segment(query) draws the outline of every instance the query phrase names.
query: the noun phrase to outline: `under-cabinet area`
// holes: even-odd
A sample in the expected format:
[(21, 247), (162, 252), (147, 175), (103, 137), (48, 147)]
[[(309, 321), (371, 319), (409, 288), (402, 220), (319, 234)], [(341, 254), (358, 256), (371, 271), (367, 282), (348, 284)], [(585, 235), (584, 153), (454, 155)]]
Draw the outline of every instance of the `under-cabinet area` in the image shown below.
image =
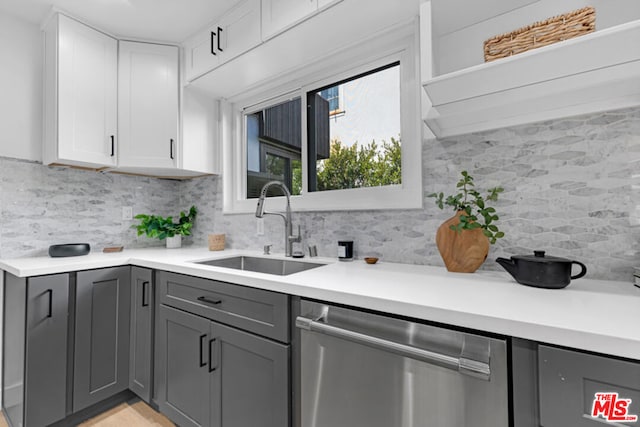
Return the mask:
[(417, 427), (474, 425), (526, 427), (594, 427), (606, 420), (620, 420), (620, 405), (625, 405), (625, 416), (632, 417), (640, 413), (640, 361), (621, 358), (422, 319), (299, 296), (252, 286), (214, 279), (184, 274), (133, 265), (20, 277), (4, 271), (3, 412), (12, 427), (72, 425), (135, 394), (179, 426), (333, 427), (341, 425), (401, 425), (406, 421)]

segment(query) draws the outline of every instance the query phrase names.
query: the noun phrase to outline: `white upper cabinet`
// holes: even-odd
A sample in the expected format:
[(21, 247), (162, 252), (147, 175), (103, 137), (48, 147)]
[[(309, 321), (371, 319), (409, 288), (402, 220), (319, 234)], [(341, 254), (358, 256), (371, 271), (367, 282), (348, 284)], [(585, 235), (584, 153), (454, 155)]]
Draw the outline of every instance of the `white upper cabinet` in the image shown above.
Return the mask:
[(178, 113), (179, 97), (178, 64), (179, 52), (177, 46), (160, 45), (136, 42), (121, 41), (119, 48), (119, 65), (118, 104), (119, 142), (118, 162), (119, 168), (136, 167), (159, 168), (177, 168), (178, 145)]
[[(640, 39), (640, 4), (635, 0), (619, 0), (614, 6), (608, 0), (569, 0), (561, 2), (550, 0), (492, 0), (480, 7), (469, 7), (463, 18), (458, 14), (462, 0), (430, 0), (421, 4), (421, 58), (423, 86), (428, 99), (424, 114), (425, 122), (436, 136), (443, 137), (595, 112), (640, 105), (640, 43), (634, 42)], [(594, 6), (596, 11), (596, 32), (490, 62), (483, 62), (483, 42), (496, 35), (506, 33), (547, 18), (563, 14), (587, 6)]]
[(342, 0), (261, 0), (262, 6), (262, 39), (265, 41), (307, 18), (319, 11)]
[(117, 134), (117, 40), (63, 15), (57, 15), (50, 19), (44, 29), (45, 41), (45, 128), (43, 158), (45, 164), (65, 164), (93, 168), (107, 167), (116, 165)]
[(315, 12), (318, 8), (318, 0), (262, 0), (262, 39), (267, 39)]
[(185, 67), (185, 80), (190, 81), (256, 46), (261, 42), (260, 27), (260, 0), (247, 0), (238, 5), (221, 18), (199, 33), (184, 43)]
[[(419, 0), (386, 1), (354, 0), (336, 1), (322, 1), (322, 6), (318, 5), (317, 11), (299, 21), (290, 23), (286, 29), (232, 60), (188, 82), (214, 97), (233, 100), (267, 90), (266, 85), (274, 86), (287, 83), (296, 79), (296, 73), (305, 73), (309, 65), (330, 58), (334, 58), (349, 47), (375, 36), (382, 40), (397, 29), (402, 28), (412, 32), (419, 13)], [(263, 8), (262, 14), (269, 13)]]
[(182, 94), (182, 138), (181, 149), (179, 157), (181, 161), (181, 168), (188, 171), (210, 174), (219, 174), (221, 170), (221, 148), (219, 130), (219, 101), (192, 87), (185, 87)]

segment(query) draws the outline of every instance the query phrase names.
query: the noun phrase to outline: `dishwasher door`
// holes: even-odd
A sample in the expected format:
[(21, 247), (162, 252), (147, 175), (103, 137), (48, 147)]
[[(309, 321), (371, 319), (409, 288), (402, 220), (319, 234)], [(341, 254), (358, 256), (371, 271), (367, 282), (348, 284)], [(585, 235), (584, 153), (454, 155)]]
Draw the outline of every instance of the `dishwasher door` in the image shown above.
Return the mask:
[(301, 427), (507, 427), (509, 422), (506, 341), (344, 308), (302, 300), (301, 315), (296, 320), (296, 325), (300, 330), (301, 347), (300, 358)]

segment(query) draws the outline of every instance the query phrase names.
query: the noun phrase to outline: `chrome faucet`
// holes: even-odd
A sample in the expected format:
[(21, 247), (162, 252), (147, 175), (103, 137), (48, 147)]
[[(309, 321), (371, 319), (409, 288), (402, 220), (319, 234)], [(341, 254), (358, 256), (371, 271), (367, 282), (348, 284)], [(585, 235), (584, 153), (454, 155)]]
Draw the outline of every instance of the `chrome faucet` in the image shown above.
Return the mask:
[[(256, 217), (261, 218), (265, 215), (277, 215), (282, 217), (285, 222), (285, 256), (290, 257), (292, 256), (293, 242), (301, 242), (300, 227), (298, 224), (298, 236), (293, 236), (291, 215), (290, 198), (290, 193), (286, 186), (281, 181), (270, 181), (265, 184), (262, 189), (259, 197), (256, 209)], [(286, 198), (286, 214), (265, 212), (264, 209), (265, 198), (268, 190), (272, 186), (277, 186), (281, 188)]]

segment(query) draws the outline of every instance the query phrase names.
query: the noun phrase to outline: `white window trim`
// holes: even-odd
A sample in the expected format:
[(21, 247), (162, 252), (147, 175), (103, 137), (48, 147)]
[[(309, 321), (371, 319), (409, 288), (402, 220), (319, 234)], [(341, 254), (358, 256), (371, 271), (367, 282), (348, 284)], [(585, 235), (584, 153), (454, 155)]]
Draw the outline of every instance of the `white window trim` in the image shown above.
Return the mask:
[[(292, 78), (290, 83), (266, 90), (263, 94), (221, 103), (221, 135), (223, 142), (224, 169), (223, 174), (223, 213), (255, 213), (256, 199), (246, 199), (246, 152), (244, 128), (244, 113), (257, 111), (270, 105), (300, 96), (302, 100), (302, 158), (304, 163), (307, 157), (306, 110), (306, 92), (357, 75), (400, 60), (401, 99), (402, 185), (397, 185), (340, 190), (308, 192), (307, 171), (303, 166), (303, 190), (301, 196), (292, 196), (291, 203), (293, 211), (336, 211), (351, 210), (416, 209), (422, 208), (423, 197), (422, 184), (422, 137), (418, 49), (418, 41), (414, 25), (408, 30), (406, 26), (385, 37), (382, 44), (380, 36), (334, 56), (332, 65), (323, 60), (306, 68), (307, 75), (297, 78)], [(268, 210), (276, 211), (284, 209), (284, 197), (271, 197), (268, 202)], [(327, 75), (330, 68), (332, 75)]]

